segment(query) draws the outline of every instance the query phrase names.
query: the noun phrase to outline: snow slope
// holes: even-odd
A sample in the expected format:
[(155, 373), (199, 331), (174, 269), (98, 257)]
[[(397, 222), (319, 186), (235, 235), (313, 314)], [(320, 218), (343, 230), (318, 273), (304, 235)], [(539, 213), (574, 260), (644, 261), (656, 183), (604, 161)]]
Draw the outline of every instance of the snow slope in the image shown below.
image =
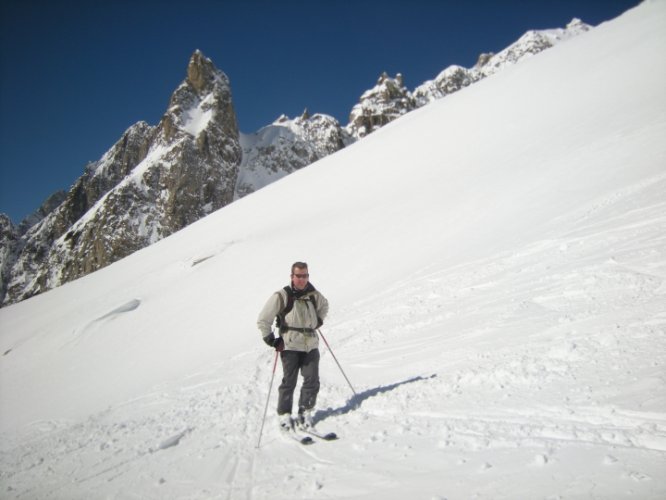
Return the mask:
[[(454, 499), (463, 498), (664, 498), (666, 494), (666, 277), (666, 66), (657, 63), (666, 48), (666, 2), (652, 0), (601, 26), (392, 123), (355, 144), (230, 205), (166, 239), (96, 273), (0, 311), (0, 496), (8, 498), (254, 498)], [(322, 386), (316, 418), (321, 430), (335, 429), (343, 438), (307, 448), (280, 438), (276, 426), (274, 389), (261, 449), (255, 449), (274, 358), (256, 333), (255, 317), (269, 294), (287, 282), (290, 263), (308, 260), (313, 283), (329, 298), (333, 309), (322, 330), (358, 393), (354, 396), (326, 348), (322, 348)]]

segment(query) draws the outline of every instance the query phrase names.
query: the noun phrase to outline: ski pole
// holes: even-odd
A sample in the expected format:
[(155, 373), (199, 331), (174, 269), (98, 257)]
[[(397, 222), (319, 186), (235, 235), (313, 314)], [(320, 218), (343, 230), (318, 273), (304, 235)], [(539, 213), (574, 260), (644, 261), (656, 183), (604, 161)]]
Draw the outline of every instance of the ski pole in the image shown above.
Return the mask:
[(330, 346), (320, 329), (317, 329), (317, 331), (321, 337), (324, 341), (333, 358), (338, 366), (340, 370), (350, 387), (354, 395), (354, 396), (358, 396), (352, 385), (341, 366)]
[(275, 358), (272, 371), (268, 394), (267, 398), (261, 426), (259, 434), (258, 442), (257, 443), (256, 448), (260, 448), (260, 444), (266, 417), (272, 388), (275, 375), (278, 357), (278, 352), (276, 349), (275, 354)]

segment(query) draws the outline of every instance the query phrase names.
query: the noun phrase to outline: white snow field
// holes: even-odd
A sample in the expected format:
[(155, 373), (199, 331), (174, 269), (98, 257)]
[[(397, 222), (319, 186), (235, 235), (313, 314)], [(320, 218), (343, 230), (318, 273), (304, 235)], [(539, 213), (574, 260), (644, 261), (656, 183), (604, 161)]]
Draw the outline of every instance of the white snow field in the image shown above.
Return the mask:
[[(666, 1), (647, 1), (616, 19), (444, 99), (409, 114), (350, 147), (230, 205), (182, 231), (99, 272), (0, 311), (0, 497), (16, 499), (474, 499), (666, 499), (666, 64)], [(274, 357), (256, 331), (256, 316), (270, 294), (288, 283), (290, 264), (298, 259), (309, 262), (312, 282), (329, 298), (332, 310), (322, 330), (356, 391), (355, 397), (326, 347), (322, 345), (322, 384), (316, 416), (318, 428), (338, 432), (340, 440), (303, 446), (280, 436), (274, 409), (281, 368), (277, 371), (260, 449), (256, 448)]]

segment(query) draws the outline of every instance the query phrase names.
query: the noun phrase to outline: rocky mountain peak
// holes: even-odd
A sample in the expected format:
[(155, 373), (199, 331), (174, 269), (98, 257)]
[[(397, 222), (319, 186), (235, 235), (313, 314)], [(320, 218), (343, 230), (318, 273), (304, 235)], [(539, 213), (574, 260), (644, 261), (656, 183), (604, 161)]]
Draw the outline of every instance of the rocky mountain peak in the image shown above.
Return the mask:
[(213, 137), (209, 134), (199, 139), (200, 134), (207, 129), (225, 136), (231, 136), (238, 137), (237, 121), (233, 107), (230, 84), (227, 76), (213, 65), (212, 61), (197, 50), (191, 57), (187, 70), (187, 77), (171, 96), (169, 107), (161, 121), (158, 134), (162, 136), (163, 143), (170, 143), (185, 134), (195, 137), (199, 145), (205, 144)]
[(480, 68), (487, 64), (490, 59), (495, 55), (492, 51), (488, 53), (484, 53), (480, 54), (474, 67), (475, 68)]
[(364, 93), (361, 97), (360, 102), (353, 107), (346, 130), (350, 135), (356, 138), (361, 138), (410, 111), (415, 108), (415, 102), (410, 92), (404, 85), (402, 76), (399, 72), (393, 79), (384, 71), (379, 77), (375, 86)]
[(201, 93), (210, 92), (212, 87), (220, 73), (218, 72), (210, 59), (206, 58), (200, 50), (196, 50), (191, 57), (187, 69), (187, 81), (196, 92)]
[(579, 18), (573, 18), (566, 26), (565, 30), (571, 34), (576, 35), (590, 30), (591, 26), (585, 23)]
[(435, 79), (426, 82), (415, 89), (413, 95), (417, 106), (420, 107), (458, 91), (478, 80), (478, 75), (475, 71), (456, 65), (451, 65), (440, 73)]
[(99, 269), (165, 237), (232, 201), (241, 158), (238, 129), (228, 79), (198, 50), (190, 59), (185, 80), (172, 95), (168, 109), (156, 128), (142, 121), (132, 126), (101, 159), (88, 165), (58, 208), (39, 222), (15, 246), (15, 258), (10, 272), (6, 272), (3, 281), (5, 292), (4, 303), (15, 302)]

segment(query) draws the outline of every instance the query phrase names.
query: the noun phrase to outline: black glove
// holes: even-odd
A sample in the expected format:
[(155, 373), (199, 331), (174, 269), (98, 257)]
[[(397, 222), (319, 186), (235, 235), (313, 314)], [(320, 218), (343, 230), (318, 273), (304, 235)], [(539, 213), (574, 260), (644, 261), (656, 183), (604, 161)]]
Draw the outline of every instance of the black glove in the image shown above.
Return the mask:
[(321, 327), (323, 324), (323, 320), (319, 317), (316, 319), (318, 320), (316, 329), (317, 328)]
[(274, 348), (280, 352), (284, 349), (284, 340), (280, 337), (276, 338), (272, 332), (263, 338), (264, 342), (270, 347)]
[(264, 342), (270, 347), (272, 347), (274, 346), (275, 338), (274, 334), (271, 332), (270, 334), (264, 337), (263, 338)]

